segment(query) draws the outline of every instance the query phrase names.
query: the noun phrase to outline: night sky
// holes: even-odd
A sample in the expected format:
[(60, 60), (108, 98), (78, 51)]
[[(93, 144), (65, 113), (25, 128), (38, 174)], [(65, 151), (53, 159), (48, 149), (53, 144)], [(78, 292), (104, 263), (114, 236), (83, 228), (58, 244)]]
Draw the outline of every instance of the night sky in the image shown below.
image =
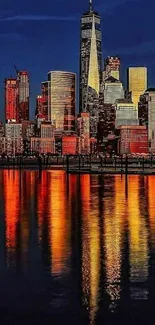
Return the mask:
[[(3, 96), (4, 98), (3, 84), (4, 78), (15, 74), (13, 64), (16, 64), (19, 69), (24, 69), (28, 70), (30, 75), (31, 99), (31, 118), (35, 109), (35, 96), (40, 93), (40, 82), (46, 80), (48, 71), (53, 70), (61, 70), (72, 71), (78, 73), (79, 65), (80, 31), (80, 16), (88, 7), (88, 0), (22, 0), (0, 0), (0, 38), (1, 42), (0, 51), (0, 118), (3, 119), (4, 111)], [(103, 49), (103, 57), (110, 55), (119, 55), (121, 59), (122, 81), (126, 82), (126, 68), (129, 66), (147, 66), (149, 86), (155, 86), (155, 4), (154, 0), (94, 0), (94, 7), (102, 15)]]

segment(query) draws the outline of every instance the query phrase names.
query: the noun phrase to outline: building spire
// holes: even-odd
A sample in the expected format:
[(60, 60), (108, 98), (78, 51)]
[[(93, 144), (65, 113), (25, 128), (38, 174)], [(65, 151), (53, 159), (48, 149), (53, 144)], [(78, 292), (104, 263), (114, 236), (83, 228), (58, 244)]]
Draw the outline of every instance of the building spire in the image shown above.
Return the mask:
[(92, 0), (89, 0), (89, 7), (90, 11), (92, 11), (92, 7), (93, 5)]

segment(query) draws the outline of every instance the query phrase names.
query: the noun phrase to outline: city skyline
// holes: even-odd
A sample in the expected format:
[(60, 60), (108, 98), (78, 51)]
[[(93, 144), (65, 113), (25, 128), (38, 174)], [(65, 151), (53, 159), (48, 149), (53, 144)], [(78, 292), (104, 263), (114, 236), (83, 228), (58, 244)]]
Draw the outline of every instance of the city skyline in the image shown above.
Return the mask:
[[(0, 18), (1, 30), (4, 31), (1, 41), (2, 46), (1, 55), (1, 88), (0, 90), (1, 98), (0, 102), (1, 106), (0, 120), (4, 118), (3, 109), (4, 105), (3, 85), (3, 79), (10, 76), (10, 72), (13, 72), (13, 65), (15, 62), (20, 69), (28, 70), (30, 75), (31, 91), (30, 115), (34, 117), (35, 103), (36, 97), (39, 93), (41, 81), (45, 79), (47, 72), (53, 70), (61, 70), (74, 72), (78, 75), (80, 32), (80, 18), (82, 14), (88, 7), (88, 0), (74, 4), (75, 9), (73, 11), (73, 4), (69, 1), (57, 1), (52, 5), (47, 0), (47, 8), (52, 10), (52, 17), (43, 10), (44, 14), (39, 15), (39, 8), (34, 16), (35, 9), (33, 5), (29, 7), (30, 2), (27, 0), (27, 8), (21, 9), (18, 0), (14, 2), (14, 8), (11, 7), (9, 12), (4, 8)], [(109, 55), (119, 55), (121, 58), (122, 71), (125, 72), (128, 66), (148, 66), (149, 86), (153, 86), (155, 84), (150, 57), (148, 60), (148, 54), (151, 58), (151, 45), (148, 45), (148, 53), (143, 54), (142, 45), (140, 45), (140, 50), (135, 49), (135, 43), (134, 36), (138, 33), (142, 24), (136, 27), (133, 34), (134, 17), (133, 16), (132, 25), (128, 31), (128, 46), (126, 46), (127, 40), (120, 41), (122, 36), (119, 31), (116, 46), (116, 29), (120, 29), (120, 25), (119, 18), (115, 31), (112, 27), (116, 17), (116, 13), (120, 15), (123, 9), (128, 8), (127, 14), (128, 20), (134, 5), (134, 13), (136, 12), (139, 1), (111, 1), (107, 4), (102, 5), (100, 0), (94, 0), (94, 9), (100, 12), (102, 20), (103, 42), (103, 59)], [(47, 41), (49, 40), (54, 46), (53, 55), (51, 52), (51, 48), (49, 45), (45, 61), (41, 54)], [(51, 26), (50, 30), (52, 34), (46, 33), (49, 35), (42, 34), (41, 28), (46, 27)], [(33, 34), (32, 25), (36, 29), (35, 36), (35, 51), (32, 42)], [(30, 37), (18, 37), (17, 31), (21, 33), (27, 33)], [(6, 33), (9, 27), (12, 26), (12, 20), (14, 23), (12, 34)], [(11, 50), (11, 54), (5, 58), (5, 53), (8, 49), (8, 43)], [(75, 39), (70, 44), (67, 35), (70, 29), (72, 23), (72, 31), (70, 31), (70, 40)], [(148, 34), (141, 31), (141, 37), (149, 34), (149, 38), (151, 38), (151, 29)], [(59, 33), (59, 40), (61, 34), (61, 47), (58, 43), (56, 34)], [(143, 12), (145, 5), (141, 0), (141, 12)], [(60, 27), (57, 25), (63, 25), (63, 30), (60, 34)], [(123, 82), (127, 79), (121, 74)], [(63, 49), (63, 61), (60, 54)], [(142, 41), (148, 42), (145, 36)], [(15, 25), (16, 34), (13, 34)], [(22, 15), (15, 14), (18, 11)], [(22, 55), (19, 54), (22, 47)], [(41, 20), (40, 27), (37, 25)], [(111, 23), (108, 23), (109, 16)], [(58, 17), (58, 7), (60, 8)], [(124, 33), (125, 31), (126, 25), (124, 25)], [(27, 46), (29, 41), (31, 46)], [(59, 55), (57, 57), (57, 51), (59, 51)], [(23, 18), (24, 23), (20, 22)], [(42, 43), (42, 50), (40, 50)], [(70, 60), (68, 57), (70, 54)]]

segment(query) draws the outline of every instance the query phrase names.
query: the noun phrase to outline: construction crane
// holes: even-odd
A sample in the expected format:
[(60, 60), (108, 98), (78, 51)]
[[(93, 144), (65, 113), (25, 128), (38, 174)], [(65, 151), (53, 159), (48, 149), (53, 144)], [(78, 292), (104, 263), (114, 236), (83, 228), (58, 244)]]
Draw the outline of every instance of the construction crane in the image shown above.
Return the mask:
[(17, 74), (18, 76), (19, 70), (14, 63), (14, 67)]

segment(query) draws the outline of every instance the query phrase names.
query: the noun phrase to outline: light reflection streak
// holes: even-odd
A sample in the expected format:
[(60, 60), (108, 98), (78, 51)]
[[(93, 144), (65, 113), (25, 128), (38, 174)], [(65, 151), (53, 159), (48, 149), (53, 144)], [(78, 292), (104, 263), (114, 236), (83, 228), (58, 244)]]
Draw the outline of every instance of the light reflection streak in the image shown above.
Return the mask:
[(100, 267), (100, 233), (98, 211), (99, 205), (98, 201), (98, 197), (96, 194), (92, 194), (90, 190), (91, 186), (90, 179), (90, 175), (83, 175), (80, 177), (81, 185), (81, 197), (82, 219), (82, 284), (83, 298), (83, 302), (85, 306), (89, 311), (90, 324), (95, 324), (96, 313), (98, 309), (99, 291)]
[(4, 182), (3, 180), (4, 188), (4, 203), (6, 227), (6, 240), (7, 262), (7, 266), (10, 267), (15, 264), (15, 257), (17, 241), (17, 223), (19, 222), (20, 206), (20, 174), (18, 170), (4, 170), (3, 172)]
[[(144, 283), (148, 278), (148, 258), (149, 260), (148, 252), (149, 248), (148, 247), (148, 232), (145, 217), (140, 214), (139, 197), (139, 185), (140, 187), (139, 177), (131, 176), (128, 179), (128, 186), (129, 190), (128, 201), (128, 205), (129, 239), (129, 252), (130, 274), (130, 282), (133, 284), (140, 283)], [(144, 288), (139, 289), (132, 285), (131, 288), (131, 299), (147, 299), (148, 292)]]
[[(113, 311), (117, 305), (117, 301), (119, 301), (121, 296), (121, 274), (122, 258), (123, 242), (125, 218), (126, 217), (125, 212), (125, 203), (124, 205), (125, 197), (125, 181), (119, 176), (114, 177), (114, 190), (113, 188), (114, 194), (110, 193), (110, 195), (105, 198), (104, 203), (104, 234), (105, 256), (105, 260), (106, 282), (106, 290), (110, 298), (111, 302), (109, 308)], [(113, 200), (113, 195), (115, 196)]]
[(51, 263), (52, 267), (51, 272), (58, 275), (64, 273), (68, 271), (67, 263), (67, 259), (69, 258), (71, 250), (70, 249), (70, 221), (68, 217), (67, 211), (66, 184), (66, 174), (62, 171), (52, 171), (50, 174), (49, 184), (50, 198), (49, 197), (50, 203), (49, 209), (50, 213), (50, 236), (51, 258)]
[(150, 237), (151, 247), (152, 249), (155, 253), (155, 177), (153, 176), (149, 176), (148, 179), (148, 210), (150, 225), (150, 231), (151, 239)]

